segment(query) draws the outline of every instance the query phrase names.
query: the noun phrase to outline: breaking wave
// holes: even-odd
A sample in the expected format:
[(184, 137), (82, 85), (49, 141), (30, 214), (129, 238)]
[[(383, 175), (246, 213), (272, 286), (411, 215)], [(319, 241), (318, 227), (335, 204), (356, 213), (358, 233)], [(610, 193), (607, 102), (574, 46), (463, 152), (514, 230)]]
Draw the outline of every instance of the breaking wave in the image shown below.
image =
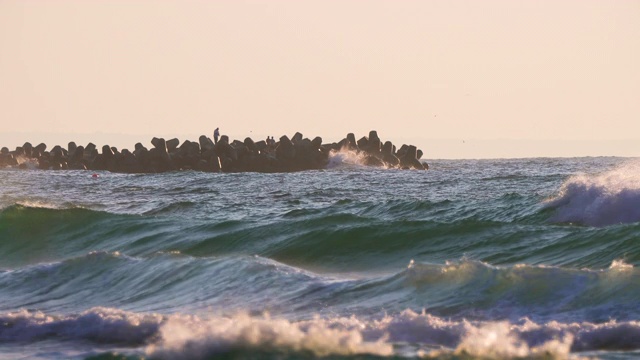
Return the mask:
[(76, 314), (63, 316), (28, 310), (0, 314), (0, 342), (31, 343), (44, 340), (86, 341), (98, 344), (117, 344), (154, 358), (167, 359), (204, 359), (231, 353), (306, 354), (313, 356), (347, 356), (361, 354), (384, 356), (401, 355), (434, 357), (446, 355), (462, 355), (496, 359), (534, 357), (551, 358), (567, 358), (570, 353), (603, 350), (640, 350), (640, 321), (595, 323), (583, 322), (563, 323), (555, 321), (537, 323), (525, 318), (514, 322), (500, 321), (494, 322), (454, 321), (422, 312), (406, 310), (398, 314), (368, 320), (354, 316), (327, 318), (316, 317), (308, 320), (294, 321), (281, 318), (273, 318), (267, 314), (255, 315), (244, 313), (225, 315), (148, 314), (131, 312), (119, 309), (98, 307)]
[(593, 226), (603, 226), (624, 223), (632, 223), (640, 221), (640, 162), (631, 162), (613, 170), (597, 175), (578, 175), (570, 177), (561, 187), (555, 197), (547, 201), (546, 206), (556, 209), (556, 213), (550, 221), (562, 223), (575, 223)]

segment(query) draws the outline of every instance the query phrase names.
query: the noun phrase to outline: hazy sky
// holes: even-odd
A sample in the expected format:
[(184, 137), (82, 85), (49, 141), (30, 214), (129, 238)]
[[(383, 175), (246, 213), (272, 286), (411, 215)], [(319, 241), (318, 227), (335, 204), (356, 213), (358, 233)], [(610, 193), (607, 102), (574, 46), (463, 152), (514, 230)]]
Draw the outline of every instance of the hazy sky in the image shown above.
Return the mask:
[(424, 150), (426, 158), (603, 155), (640, 156), (640, 1), (547, 1), (543, 0), (435, 1), (91, 1), (0, 1), (0, 146), (14, 147), (27, 141), (65, 144), (71, 140), (131, 148), (136, 141), (148, 143), (151, 135), (196, 140), (199, 134), (210, 135), (216, 126), (232, 138), (290, 135), (298, 131), (309, 137), (320, 135), (327, 141), (336, 141), (353, 131), (358, 138), (374, 128), (383, 140), (414, 143)]

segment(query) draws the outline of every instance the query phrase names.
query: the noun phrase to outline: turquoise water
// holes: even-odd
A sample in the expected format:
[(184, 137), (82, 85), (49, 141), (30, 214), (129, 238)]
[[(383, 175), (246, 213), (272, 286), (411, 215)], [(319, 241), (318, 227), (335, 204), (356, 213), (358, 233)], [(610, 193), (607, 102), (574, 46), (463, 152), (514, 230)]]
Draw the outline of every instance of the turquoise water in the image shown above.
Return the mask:
[(328, 170), (281, 174), (217, 174), (190, 172), (139, 175), (74, 171), (0, 170), (0, 358), (70, 359), (351, 358), (579, 358), (625, 359), (640, 356), (640, 164), (636, 159), (602, 158), (431, 161), (429, 171), (404, 171), (362, 167), (344, 153), (333, 158)]

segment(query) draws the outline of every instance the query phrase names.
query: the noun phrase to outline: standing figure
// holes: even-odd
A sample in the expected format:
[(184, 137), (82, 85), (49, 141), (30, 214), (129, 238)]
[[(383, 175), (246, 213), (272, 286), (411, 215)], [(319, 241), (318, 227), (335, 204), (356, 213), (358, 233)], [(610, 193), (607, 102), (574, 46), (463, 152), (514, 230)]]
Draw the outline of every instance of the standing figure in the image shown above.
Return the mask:
[(214, 137), (214, 144), (217, 144), (220, 134), (219, 132), (219, 128), (216, 128), (214, 131), (213, 135)]

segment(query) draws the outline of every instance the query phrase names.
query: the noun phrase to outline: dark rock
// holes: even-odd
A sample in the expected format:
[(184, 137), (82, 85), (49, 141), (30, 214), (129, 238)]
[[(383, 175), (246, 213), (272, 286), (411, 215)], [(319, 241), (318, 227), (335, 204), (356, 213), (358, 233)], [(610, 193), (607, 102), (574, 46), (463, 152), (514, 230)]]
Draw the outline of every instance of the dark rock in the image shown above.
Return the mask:
[(180, 142), (179, 143), (179, 139), (175, 138), (166, 141), (166, 144), (168, 152), (174, 152), (177, 148)]
[(399, 158), (403, 158), (406, 154), (408, 149), (408, 145), (404, 144), (396, 151), (396, 156)]
[(89, 154), (91, 154), (95, 151), (93, 150), (97, 150), (97, 149), (96, 145), (92, 143), (88, 143), (86, 147), (85, 145), (85, 152)]
[(57, 145), (51, 150), (50, 155), (52, 159), (52, 163), (54, 163), (61, 164), (64, 160), (65, 156), (64, 155), (61, 147)]
[(284, 135), (279, 138), (279, 143), (276, 149), (276, 155), (279, 160), (292, 160), (295, 156), (295, 149), (293, 144), (291, 140), (285, 135)]
[(244, 147), (244, 143), (238, 140), (234, 140), (230, 145), (237, 149), (238, 148), (242, 147), (243, 145)]
[(255, 146), (256, 150), (260, 152), (263, 152), (267, 147), (268, 146), (265, 140), (262, 140), (257, 142), (256, 141)]
[(12, 152), (7, 147), (0, 149), (0, 166), (15, 165), (20, 158), (30, 157), (38, 162), (40, 169), (88, 169), (130, 173), (147, 172), (158, 172), (193, 169), (207, 172), (216, 171), (233, 172), (248, 171), (271, 172), (294, 171), (325, 168), (328, 161), (331, 151), (350, 150), (365, 154), (364, 163), (368, 165), (420, 169), (428, 168), (427, 162), (419, 162), (424, 153), (411, 145), (404, 145), (396, 152), (395, 146), (388, 141), (383, 144), (376, 131), (372, 130), (368, 135), (356, 141), (355, 135), (350, 133), (338, 143), (323, 144), (321, 136), (311, 139), (303, 137), (302, 133), (296, 132), (290, 140), (287, 136), (281, 136), (278, 142), (265, 140), (254, 142), (249, 136), (242, 141), (236, 140), (230, 142), (228, 136), (222, 135), (216, 145), (206, 136), (200, 136), (197, 142), (186, 140), (181, 145), (176, 137), (166, 142), (163, 138), (151, 138), (152, 147), (150, 151), (140, 143), (136, 143), (134, 152), (104, 145), (99, 152), (91, 142), (86, 147), (78, 146), (73, 142), (69, 142), (66, 148), (57, 145), (48, 153), (46, 144), (42, 143), (35, 147), (28, 143)]
[(152, 144), (154, 148), (158, 148), (162, 143), (166, 148), (166, 145), (164, 139), (159, 138), (155, 137), (154, 136), (151, 140), (151, 144)]
[(407, 148), (405, 155), (403, 156), (404, 158), (413, 159), (417, 159), (417, 149), (415, 146), (411, 145), (410, 144)]
[(384, 154), (393, 154), (393, 145), (390, 141), (386, 141), (382, 147), (381, 152)]
[(392, 167), (396, 167), (401, 164), (400, 163), (400, 159), (398, 157), (391, 153), (382, 153), (382, 159), (388, 166)]
[(347, 145), (348, 149), (351, 150), (357, 150), (357, 145), (358, 147), (355, 137), (356, 136), (352, 133), (348, 133), (346, 139), (348, 140)]
[(50, 166), (50, 164), (47, 158), (48, 158), (48, 153), (46, 157), (44, 154), (39, 158), (38, 165), (39, 169), (47, 170)]
[(412, 145), (407, 146), (404, 155), (400, 159), (401, 166), (404, 168), (416, 169), (421, 170), (425, 170), (424, 166), (417, 158), (417, 148)]
[(43, 143), (41, 143), (34, 148), (34, 149), (41, 154), (42, 154), (46, 151), (47, 145)]
[(25, 155), (26, 156), (30, 158), (33, 156), (33, 147), (31, 143), (29, 142), (25, 142), (22, 147), (23, 147)]
[(133, 153), (139, 163), (138, 172), (150, 172), (149, 168), (150, 158), (149, 151), (146, 147), (142, 146), (140, 147), (136, 147), (136, 148)]
[(357, 141), (357, 145), (359, 149), (363, 151), (367, 151), (368, 149), (368, 145), (369, 141), (367, 137), (362, 137)]
[(70, 154), (68, 163), (70, 169), (79, 170), (86, 170), (89, 162), (84, 159), (85, 148), (82, 146), (77, 146), (73, 154)]
[(18, 162), (16, 158), (13, 154), (9, 153), (2, 153), (0, 156), (0, 165), (5, 166), (14, 166), (18, 165)]
[(319, 150), (322, 145), (322, 138), (318, 136), (319, 137), (315, 137), (311, 142), (311, 146), (313, 150)]
[(336, 152), (345, 150), (345, 151), (349, 150), (353, 150), (358, 147), (352, 148), (351, 149), (349, 139), (345, 138), (343, 139), (337, 143), (329, 144), (324, 144), (323, 147)]
[(291, 137), (291, 142), (294, 144), (296, 144), (301, 141), (302, 141), (303, 137), (303, 136), (300, 132), (296, 132), (292, 138)]
[(367, 151), (373, 154), (379, 153), (381, 150), (381, 141), (378, 136), (376, 131), (372, 130), (369, 134), (367, 146)]
[(87, 168), (85, 164), (81, 163), (71, 163), (68, 165), (68, 169), (73, 170), (87, 170)]
[(364, 164), (368, 166), (383, 167), (385, 164), (382, 159), (372, 155), (369, 155), (364, 158)]
[(84, 156), (85, 149), (84, 146), (77, 146), (73, 155), (73, 158), (82, 159)]
[[(199, 144), (202, 152), (204, 152), (208, 150), (214, 149), (215, 145), (213, 141), (205, 135), (201, 135), (199, 138)], [(228, 137), (225, 135), (223, 135), (223, 139), (224, 137), (226, 139), (225, 143), (228, 144)], [(222, 136), (221, 138), (218, 142), (222, 141)]]
[(109, 158), (113, 157), (114, 153), (112, 149), (109, 145), (105, 145), (102, 147), (102, 151), (101, 153), (104, 157)]
[(248, 150), (249, 149), (251, 151), (257, 151), (256, 145), (253, 140), (249, 137), (248, 137), (244, 139), (244, 144)]

